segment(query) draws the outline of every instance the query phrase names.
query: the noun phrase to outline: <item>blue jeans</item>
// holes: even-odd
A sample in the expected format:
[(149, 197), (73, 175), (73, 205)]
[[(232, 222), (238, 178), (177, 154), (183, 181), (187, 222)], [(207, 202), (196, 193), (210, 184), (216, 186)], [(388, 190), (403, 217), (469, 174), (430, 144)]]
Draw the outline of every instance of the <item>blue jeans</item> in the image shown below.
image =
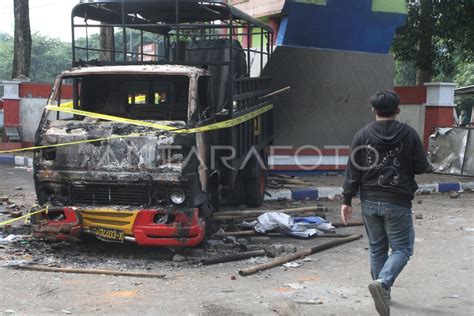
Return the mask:
[[(381, 280), (385, 288), (390, 288), (413, 254), (415, 234), (413, 224), (412, 209), (384, 202), (368, 201), (362, 201), (362, 215), (369, 242), (371, 273), (373, 280)], [(392, 249), (390, 256), (388, 255), (389, 247)]]

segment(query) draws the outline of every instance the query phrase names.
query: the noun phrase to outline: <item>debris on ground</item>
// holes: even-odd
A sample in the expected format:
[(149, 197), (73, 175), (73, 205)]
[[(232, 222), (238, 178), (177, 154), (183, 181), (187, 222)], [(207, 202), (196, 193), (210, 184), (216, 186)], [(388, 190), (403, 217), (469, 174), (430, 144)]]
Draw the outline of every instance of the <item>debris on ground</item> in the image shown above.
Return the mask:
[(167, 276), (163, 274), (150, 273), (132, 272), (128, 272), (108, 270), (89, 269), (67, 268), (49, 267), (45, 266), (31, 265), (19, 265), (17, 266), (12, 266), (12, 268), (22, 270), (32, 271), (51, 272), (61, 273), (78, 274), (108, 275), (117, 276), (122, 276), (142, 278), (163, 278)]
[(9, 197), (5, 196), (0, 196), (0, 202), (3, 203), (9, 203)]
[(271, 212), (276, 212), (283, 213), (288, 215), (301, 216), (309, 214), (313, 216), (319, 216), (325, 219), (326, 214), (329, 210), (325, 207), (317, 206), (310, 206), (306, 207), (292, 208), (283, 209), (257, 210), (228, 211), (227, 211), (214, 214), (214, 220), (219, 222), (226, 221), (253, 220), (266, 213)]
[(11, 234), (3, 238), (0, 234), (0, 244), (4, 244), (11, 243), (17, 241), (22, 240), (22, 236), (19, 236)]
[(179, 254), (177, 254), (173, 256), (173, 261), (176, 262), (182, 262), (186, 261), (186, 258), (183, 256)]
[(453, 192), (450, 194), (450, 198), (452, 199), (456, 199), (460, 197), (460, 194), (457, 192)]
[(262, 271), (267, 270), (280, 265), (297, 260), (301, 259), (305, 257), (313, 254), (319, 252), (350, 242), (360, 239), (363, 236), (357, 234), (349, 237), (331, 241), (327, 243), (309, 248), (302, 249), (293, 254), (281, 257), (279, 257), (268, 263), (259, 265), (252, 267), (239, 270), (239, 274), (242, 276), (246, 276)]
[(312, 183), (300, 178), (282, 175), (275, 174), (271, 174), (267, 182), (267, 187), (272, 189), (291, 188), (299, 187), (303, 186), (307, 187), (312, 185)]
[(322, 301), (316, 300), (299, 300), (294, 302), (297, 304), (306, 305), (322, 305), (323, 303)]
[(266, 255), (266, 254), (265, 250), (255, 250), (257, 251), (252, 251), (235, 254), (223, 256), (219, 256), (206, 259), (203, 259), (202, 262), (205, 265), (210, 265), (229, 262), (238, 261), (244, 260), (256, 257), (262, 257)]
[(296, 290), (300, 290), (305, 288), (304, 284), (300, 283), (287, 283), (289, 284), (284, 284), (284, 286), (285, 286), (292, 289)]
[(263, 234), (270, 232), (277, 232), (289, 235), (289, 236), (301, 238), (309, 238), (319, 234), (323, 234), (325, 232), (334, 232), (334, 228), (330, 222), (320, 217), (311, 216), (311, 217), (295, 217), (279, 212), (268, 212), (259, 216), (256, 221), (243, 223), (243, 227), (253, 227), (256, 232)]
[(302, 262), (289, 262), (282, 265), (287, 268), (298, 268), (304, 265), (303, 264)]

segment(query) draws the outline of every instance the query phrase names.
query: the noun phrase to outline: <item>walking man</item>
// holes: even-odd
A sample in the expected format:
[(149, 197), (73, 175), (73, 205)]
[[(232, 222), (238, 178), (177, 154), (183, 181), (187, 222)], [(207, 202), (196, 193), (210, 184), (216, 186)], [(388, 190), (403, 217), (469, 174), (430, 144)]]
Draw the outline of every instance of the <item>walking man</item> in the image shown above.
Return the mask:
[(390, 315), (390, 288), (413, 254), (414, 238), (414, 231), (411, 206), (414, 195), (418, 187), (415, 181), (415, 175), (430, 171), (430, 165), (426, 157), (422, 143), (416, 131), (408, 125), (398, 122), (396, 118), (400, 111), (399, 104), (399, 96), (393, 91), (383, 90), (378, 92), (369, 99), (376, 120), (357, 132), (352, 142), (351, 153), (347, 168), (343, 194), (344, 200), (341, 209), (342, 222), (346, 223), (350, 220), (352, 213), (351, 199), (360, 191), (362, 206), (362, 215), (369, 242), (371, 274), (373, 281), (369, 286), (369, 290), (373, 298), (376, 309), (380, 315)]

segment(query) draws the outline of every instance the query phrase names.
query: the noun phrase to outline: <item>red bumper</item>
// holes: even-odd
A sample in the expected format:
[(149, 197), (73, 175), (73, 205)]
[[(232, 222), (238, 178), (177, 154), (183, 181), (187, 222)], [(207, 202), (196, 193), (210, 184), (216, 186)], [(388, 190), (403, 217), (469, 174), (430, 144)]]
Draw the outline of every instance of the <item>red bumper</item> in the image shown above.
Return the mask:
[(201, 243), (205, 236), (206, 224), (198, 215), (198, 209), (194, 209), (187, 211), (176, 211), (171, 215), (175, 218), (168, 223), (156, 223), (156, 216), (165, 213), (155, 210), (144, 210), (139, 212), (133, 226), (133, 232), (136, 243), (141, 246), (165, 246), (172, 247), (195, 246)]
[[(145, 246), (189, 247), (199, 245), (205, 237), (206, 223), (200, 218), (198, 209), (190, 209), (188, 210), (178, 210), (168, 215), (165, 211), (155, 210), (142, 210), (138, 212), (132, 227), (133, 239), (139, 246)], [(82, 230), (82, 225), (81, 218), (78, 213), (74, 208), (62, 208), (64, 209), (49, 210), (48, 214), (40, 214), (37, 218), (37, 224), (33, 225), (33, 236), (37, 238), (41, 238), (49, 240), (66, 241), (76, 241), (81, 239)], [(160, 215), (168, 220), (161, 222), (156, 220)]]
[(36, 220), (37, 224), (33, 225), (32, 229), (33, 235), (36, 238), (59, 241), (77, 241), (81, 239), (82, 226), (80, 218), (77, 214), (75, 209), (71, 208), (63, 208), (59, 209), (52, 209), (48, 210), (48, 213), (42, 213), (37, 215)]

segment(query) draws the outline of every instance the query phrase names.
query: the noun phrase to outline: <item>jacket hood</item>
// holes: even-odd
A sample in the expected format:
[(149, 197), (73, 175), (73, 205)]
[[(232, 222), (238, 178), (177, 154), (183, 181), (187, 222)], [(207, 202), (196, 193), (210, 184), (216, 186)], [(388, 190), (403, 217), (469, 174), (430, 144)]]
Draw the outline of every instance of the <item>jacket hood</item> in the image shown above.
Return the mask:
[(396, 144), (402, 140), (410, 131), (409, 126), (398, 121), (394, 120), (388, 121), (377, 121), (373, 122), (367, 126), (367, 128), (372, 145), (392, 145)]

